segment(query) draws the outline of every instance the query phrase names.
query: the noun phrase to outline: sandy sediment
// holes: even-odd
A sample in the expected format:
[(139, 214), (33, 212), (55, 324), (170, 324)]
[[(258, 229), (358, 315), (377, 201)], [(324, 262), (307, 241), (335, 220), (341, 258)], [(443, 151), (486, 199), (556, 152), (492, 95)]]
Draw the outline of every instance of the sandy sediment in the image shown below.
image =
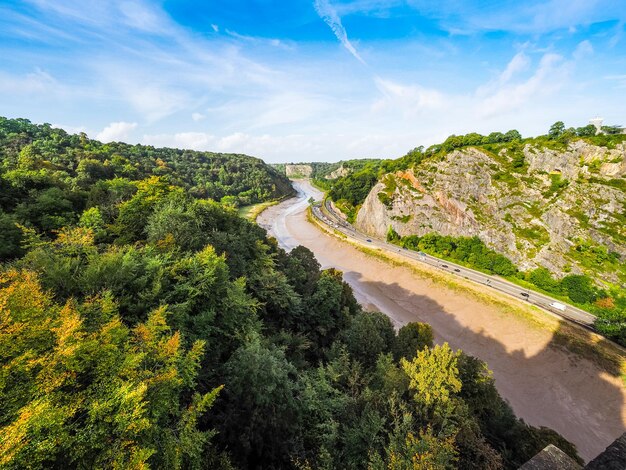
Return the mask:
[[(302, 245), (312, 250), (323, 267), (333, 267), (343, 271), (345, 279), (352, 287), (357, 298), (364, 306), (385, 312), (398, 327), (412, 321), (422, 321), (432, 325), (437, 343), (446, 342), (484, 360), (492, 371), (500, 394), (509, 401), (516, 414), (530, 424), (553, 428), (576, 445), (581, 456), (588, 462), (626, 430), (626, 391), (620, 377), (610, 374), (589, 360), (556, 347), (553, 330), (514, 315), (492, 303), (483, 301), (461, 290), (450, 288), (427, 277), (419, 276), (407, 266), (396, 266), (367, 255), (351, 245), (323, 232), (306, 218), (307, 198), (312, 195), (319, 197), (320, 193), (305, 182), (297, 182), (300, 197), (269, 208), (260, 215), (258, 222), (287, 249)], [(545, 325), (554, 324), (557, 320), (546, 318)]]

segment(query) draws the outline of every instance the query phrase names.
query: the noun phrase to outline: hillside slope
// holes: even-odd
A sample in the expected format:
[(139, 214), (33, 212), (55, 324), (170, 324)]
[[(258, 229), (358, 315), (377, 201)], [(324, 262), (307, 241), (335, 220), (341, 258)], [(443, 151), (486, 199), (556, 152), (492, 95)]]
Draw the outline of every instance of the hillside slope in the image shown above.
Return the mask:
[(8, 119), (0, 117), (0, 261), (21, 255), (22, 230), (16, 228), (16, 223), (49, 237), (62, 227), (78, 222), (78, 217), (84, 210), (99, 206), (104, 207), (102, 214), (104, 224), (112, 223), (122, 202), (128, 200), (137, 192), (141, 182), (151, 178), (160, 179), (163, 183), (179, 187), (194, 198), (211, 199), (234, 205), (254, 204), (291, 194), (293, 190), (287, 178), (259, 159), (243, 155), (204, 152), (118, 143), (105, 144), (88, 138), (85, 134), (71, 135), (47, 124), (36, 125), (25, 119)]
[(468, 148), (449, 152), (438, 161), (428, 160), (410, 170), (385, 175), (369, 193), (357, 215), (356, 224), (359, 229), (376, 236), (384, 237), (391, 226), (400, 236), (434, 234), (453, 236), (477, 236), (490, 248), (508, 257), (523, 271), (543, 266), (559, 277), (567, 273), (587, 273), (612, 283), (626, 284), (626, 274), (620, 261), (626, 257), (626, 179), (626, 144), (619, 144), (613, 149), (592, 145), (578, 139), (562, 150), (553, 150), (528, 144), (516, 153), (505, 149), (496, 154), (480, 148)]

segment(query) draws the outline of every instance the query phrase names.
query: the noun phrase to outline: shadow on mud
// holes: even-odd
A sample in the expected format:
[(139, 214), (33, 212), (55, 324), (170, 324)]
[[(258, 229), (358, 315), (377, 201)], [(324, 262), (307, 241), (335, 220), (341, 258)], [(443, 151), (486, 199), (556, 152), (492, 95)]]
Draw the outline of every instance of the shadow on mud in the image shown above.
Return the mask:
[[(395, 299), (387, 311), (393, 310), (394, 323), (398, 329), (406, 323), (418, 321), (432, 325), (436, 343), (448, 342), (451, 346), (485, 361), (493, 373), (499, 392), (510, 404), (517, 415), (531, 425), (551, 427), (577, 446), (580, 456), (588, 461), (604, 450), (612, 441), (626, 431), (626, 424), (622, 417), (624, 394), (620, 383), (620, 361), (606, 350), (610, 342), (603, 340), (598, 341), (591, 333), (562, 320), (553, 336), (541, 350), (528, 354), (523, 349), (509, 350), (503, 343), (482, 331), (474, 331), (460, 324), (454, 315), (428, 296), (418, 295), (405, 289), (396, 283), (377, 282), (366, 280), (358, 272), (344, 272), (344, 279), (351, 284), (367, 285), (367, 293), (385, 292), (385, 296), (375, 297), (379, 308), (383, 313), (386, 309), (381, 297)], [(368, 299), (359, 298), (366, 309), (372, 307)], [(578, 330), (576, 335), (572, 335), (574, 329)]]

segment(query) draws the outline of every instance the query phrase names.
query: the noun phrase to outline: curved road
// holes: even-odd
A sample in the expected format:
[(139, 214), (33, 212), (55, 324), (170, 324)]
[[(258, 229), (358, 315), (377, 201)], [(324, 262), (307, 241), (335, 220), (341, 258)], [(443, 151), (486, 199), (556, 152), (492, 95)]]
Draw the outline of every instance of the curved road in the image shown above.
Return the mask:
[[(298, 196), (265, 210), (256, 221), (278, 240), (279, 245), (288, 250), (300, 245), (311, 249), (323, 268), (334, 267), (343, 271), (345, 280), (350, 284), (358, 301), (367, 308), (379, 310), (387, 314), (397, 327), (413, 321), (427, 322), (432, 325), (436, 343), (448, 342), (452, 346), (484, 360), (492, 371), (498, 391), (511, 405), (516, 414), (532, 425), (551, 427), (578, 446), (580, 456), (589, 461), (626, 430), (626, 389), (618, 372), (606, 370), (578, 355), (565, 350), (553, 334), (562, 320), (548, 315), (539, 318), (539, 324), (513, 314), (500, 304), (496, 305), (466, 292), (451, 289), (443, 283), (417, 275), (409, 268), (388, 263), (366, 255), (354, 246), (328, 234), (307, 219), (308, 198), (321, 199), (322, 194), (305, 181), (294, 182)], [(364, 235), (353, 231), (345, 234), (365, 244), (398, 251), (397, 247), (378, 240), (367, 241)], [(454, 269), (462, 269), (461, 275), (470, 278), (472, 271), (444, 262), (448, 267), (431, 264), (454, 274)], [(328, 219), (337, 231), (341, 229), (340, 221)], [(516, 302), (521, 300), (519, 287), (515, 286)], [(407, 258), (421, 255), (408, 252)], [(485, 275), (478, 272), (479, 282)], [(350, 231), (351, 227), (343, 226), (343, 230)]]
[[(464, 278), (515, 297), (520, 298), (561, 317), (593, 330), (593, 325), (596, 320), (595, 316), (579, 308), (570, 305), (566, 305), (561, 301), (531, 290), (526, 289), (496, 276), (488, 275), (464, 266), (423, 253), (404, 249), (380, 239), (375, 238), (361, 232), (337, 215), (327, 199), (325, 206), (325, 213), (323, 212), (320, 204), (313, 205), (313, 215), (319, 220), (353, 239), (396, 254), (443, 270), (451, 274), (460, 276)], [(555, 302), (566, 307), (564, 311), (551, 306)]]

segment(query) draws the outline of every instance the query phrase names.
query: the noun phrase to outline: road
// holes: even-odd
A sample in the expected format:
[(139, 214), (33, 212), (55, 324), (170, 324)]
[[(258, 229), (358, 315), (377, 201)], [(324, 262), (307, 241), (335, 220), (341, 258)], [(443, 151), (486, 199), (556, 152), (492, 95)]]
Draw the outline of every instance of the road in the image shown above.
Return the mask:
[(327, 199), (323, 213), (320, 201), (313, 206), (312, 213), (316, 218), (330, 227), (341, 232), (349, 238), (382, 250), (388, 251), (400, 256), (438, 268), (450, 274), (459, 276), (487, 287), (526, 301), (556, 315), (592, 330), (596, 317), (581, 309), (567, 304), (563, 311), (549, 305), (555, 302), (561, 305), (565, 305), (562, 301), (534, 291), (526, 289), (497, 276), (488, 275), (464, 266), (423, 253), (401, 248), (395, 245), (368, 235), (359, 231), (353, 226), (336, 214), (328, 200)]

